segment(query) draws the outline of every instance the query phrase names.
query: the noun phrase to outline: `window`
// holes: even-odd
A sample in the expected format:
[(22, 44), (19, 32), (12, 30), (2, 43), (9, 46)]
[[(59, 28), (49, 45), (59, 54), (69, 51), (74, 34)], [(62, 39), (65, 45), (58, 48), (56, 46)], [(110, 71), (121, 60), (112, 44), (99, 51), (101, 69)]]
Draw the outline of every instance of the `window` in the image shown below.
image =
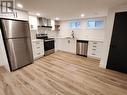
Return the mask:
[(102, 20), (92, 19), (88, 19), (87, 23), (87, 27), (90, 29), (97, 29), (104, 28), (104, 20), (100, 19)]
[(69, 26), (70, 29), (79, 29), (80, 27), (80, 21), (70, 21)]
[(13, 3), (15, 3), (11, 0), (12, 1), (6, 0), (8, 1), (1, 1), (1, 12), (4, 13), (12, 13), (13, 11)]
[(95, 21), (93, 20), (89, 20), (87, 23), (88, 28), (95, 28)]
[(95, 27), (98, 28), (103, 28), (104, 26), (104, 21), (100, 20), (99, 20), (95, 22)]

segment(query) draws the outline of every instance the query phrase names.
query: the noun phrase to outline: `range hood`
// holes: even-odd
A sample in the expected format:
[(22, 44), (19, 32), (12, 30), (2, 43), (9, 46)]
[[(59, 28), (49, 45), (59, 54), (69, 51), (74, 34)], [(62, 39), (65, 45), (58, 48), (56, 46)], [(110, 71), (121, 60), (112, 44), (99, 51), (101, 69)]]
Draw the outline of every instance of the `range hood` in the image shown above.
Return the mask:
[(44, 18), (40, 17), (38, 17), (39, 26), (38, 27), (51, 28), (52, 28), (51, 23), (51, 19)]

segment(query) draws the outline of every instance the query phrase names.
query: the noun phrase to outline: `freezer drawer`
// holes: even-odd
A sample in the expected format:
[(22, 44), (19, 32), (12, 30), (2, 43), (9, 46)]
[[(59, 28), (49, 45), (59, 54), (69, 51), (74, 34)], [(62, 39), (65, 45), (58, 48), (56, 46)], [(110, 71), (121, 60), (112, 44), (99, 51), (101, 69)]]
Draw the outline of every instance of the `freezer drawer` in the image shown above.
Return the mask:
[(6, 40), (7, 51), (9, 59), (10, 66), (12, 71), (22, 67), (31, 63), (32, 63), (33, 59), (32, 48), (31, 44), (30, 40), (31, 42), (30, 38), (23, 38), (19, 39), (12, 39)]

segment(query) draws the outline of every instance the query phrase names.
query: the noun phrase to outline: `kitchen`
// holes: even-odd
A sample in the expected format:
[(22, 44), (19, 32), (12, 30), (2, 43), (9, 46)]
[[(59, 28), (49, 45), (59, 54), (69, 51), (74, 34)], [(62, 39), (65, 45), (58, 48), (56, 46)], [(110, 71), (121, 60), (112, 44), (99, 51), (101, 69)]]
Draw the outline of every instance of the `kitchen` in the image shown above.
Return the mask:
[[(113, 0), (109, 1), (103, 0), (97, 0), (97, 2), (77, 0), (68, 0), (68, 2), (55, 0), (54, 1), (44, 0), (40, 1), (28, 0), (29, 1), (21, 0), (1, 0), (0, 27), (0, 78), (1, 76), (0, 82), (2, 85), (0, 89), (0, 95), (18, 95), (72, 95), (101, 95), (99, 94), (108, 95), (126, 95), (127, 91), (126, 81), (127, 77), (126, 73), (127, 71), (126, 58), (126, 46), (123, 42), (127, 41), (125, 32), (121, 33), (119, 32), (127, 30), (125, 25), (127, 20), (126, 17), (127, 4), (126, 0), (118, 1)], [(15, 8), (11, 8), (8, 4), (13, 4), (12, 1), (14, 2)]]
[[(37, 24), (38, 22), (38, 17), (32, 16), (30, 16), (30, 22), (31, 20), (30, 25), (35, 28), (31, 29), (31, 34), (33, 38), (32, 38), (35, 43), (35, 39), (38, 38), (39, 40), (39, 37), (35, 37), (39, 35), (39, 34), (43, 36), (44, 36), (43, 34), (47, 34), (49, 37), (50, 38), (54, 38), (55, 40), (55, 51), (57, 51), (59, 50), (68, 52), (76, 54), (76, 46), (77, 40), (84, 40), (89, 42), (89, 43), (88, 47), (85, 48), (88, 48), (88, 51), (85, 52), (88, 52), (87, 56), (92, 57), (99, 59), (100, 59), (101, 55), (100, 53), (102, 49), (101, 48), (103, 45), (103, 41), (105, 29), (106, 17), (100, 18), (92, 18), (94, 24), (95, 20), (97, 21), (95, 22), (102, 22), (102, 26), (95, 28), (97, 27), (90, 29), (85, 29), (88, 28), (87, 25), (89, 19), (78, 20), (66, 21), (58, 22), (57, 20), (57, 25), (58, 25), (60, 26), (59, 29), (59, 31), (55, 31), (58, 30), (58, 29), (55, 28), (55, 30), (48, 28), (43, 27), (39, 27), (38, 29), (38, 25), (43, 26), (45, 25), (43, 24)], [(92, 56), (92, 51), (90, 50), (94, 49), (92, 47), (93, 44), (98, 44), (98, 47), (95, 47), (95, 49), (99, 48), (98, 49), (96, 53), (99, 53), (97, 54), (93, 54)], [(73, 24), (77, 23), (77, 22), (81, 23), (81, 27), (75, 28), (70, 27), (71, 22)], [(72, 35), (72, 31), (74, 31), (74, 38)], [(53, 20), (51, 20), (50, 23), (52, 22), (54, 24)], [(48, 26), (51, 26), (51, 25), (52, 24), (48, 24)], [(52, 25), (52, 28), (54, 26), (56, 26), (56, 25)], [(38, 47), (37, 44), (36, 47)], [(85, 34), (84, 32), (85, 30)], [(43, 39), (43, 37), (41, 38)], [(35, 32), (36, 31), (38, 32)]]

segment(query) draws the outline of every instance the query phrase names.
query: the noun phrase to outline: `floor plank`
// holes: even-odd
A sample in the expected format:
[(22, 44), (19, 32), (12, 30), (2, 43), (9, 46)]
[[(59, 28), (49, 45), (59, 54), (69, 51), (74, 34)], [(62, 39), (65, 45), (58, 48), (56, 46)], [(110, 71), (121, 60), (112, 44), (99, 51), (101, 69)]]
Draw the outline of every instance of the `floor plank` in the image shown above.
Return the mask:
[(51, 55), (47, 56), (35, 61), (34, 63), (30, 65), (20, 69), (14, 72), (6, 72), (4, 69), (0, 68), (0, 95), (127, 95), (127, 75), (122, 73), (110, 70), (99, 68), (99, 60), (92, 59), (90, 58), (86, 58), (72, 54), (59, 51), (60, 52), (55, 53)]

